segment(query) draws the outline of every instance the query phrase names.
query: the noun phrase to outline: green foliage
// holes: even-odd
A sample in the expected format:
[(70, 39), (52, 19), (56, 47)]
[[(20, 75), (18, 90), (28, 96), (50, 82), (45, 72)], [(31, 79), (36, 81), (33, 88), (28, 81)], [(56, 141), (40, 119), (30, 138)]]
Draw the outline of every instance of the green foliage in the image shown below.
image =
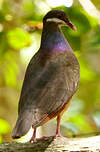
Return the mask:
[(69, 122), (70, 120), (74, 125), (75, 123), (75, 127), (76, 125), (79, 130), (79, 132), (88, 133), (88, 132), (92, 132), (94, 130), (92, 128), (87, 121), (87, 117), (81, 114), (77, 114), (79, 115), (75, 115), (71, 118), (70, 118)]
[(2, 135), (7, 134), (10, 130), (10, 126), (9, 125), (5, 120), (1, 119), (0, 120), (0, 144), (2, 141)]
[[(17, 77), (16, 77), (19, 72), (19, 69), (18, 64), (16, 60), (16, 56), (15, 52), (8, 50), (10, 51), (6, 52), (0, 62), (1, 75), (2, 75), (4, 83), (7, 85), (5, 86), (11, 86), (15, 87), (17, 84)], [(2, 78), (1, 80), (1, 86), (2, 84)]]
[(89, 68), (87, 63), (81, 59), (79, 62), (80, 62), (80, 78), (82, 82), (85, 81), (93, 81), (95, 77), (95, 73)]
[(5, 134), (9, 132), (10, 131), (10, 127), (6, 121), (2, 119), (0, 119), (0, 134)]
[(15, 28), (17, 29), (10, 30), (7, 35), (8, 40), (8, 44), (12, 47), (11, 48), (18, 50), (30, 45), (31, 42), (30, 35), (26, 32), (19, 28)]

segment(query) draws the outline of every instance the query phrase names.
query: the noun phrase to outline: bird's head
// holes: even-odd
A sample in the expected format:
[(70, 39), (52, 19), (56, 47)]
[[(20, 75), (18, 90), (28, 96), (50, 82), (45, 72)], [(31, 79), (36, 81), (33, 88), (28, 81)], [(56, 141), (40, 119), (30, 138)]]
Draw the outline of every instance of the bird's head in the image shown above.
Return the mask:
[(44, 16), (43, 21), (45, 23), (52, 22), (58, 25), (65, 25), (66, 27), (66, 25), (70, 27), (75, 31), (76, 31), (76, 28), (71, 22), (68, 18), (68, 17), (65, 13), (64, 11), (60, 10), (52, 10), (50, 11)]

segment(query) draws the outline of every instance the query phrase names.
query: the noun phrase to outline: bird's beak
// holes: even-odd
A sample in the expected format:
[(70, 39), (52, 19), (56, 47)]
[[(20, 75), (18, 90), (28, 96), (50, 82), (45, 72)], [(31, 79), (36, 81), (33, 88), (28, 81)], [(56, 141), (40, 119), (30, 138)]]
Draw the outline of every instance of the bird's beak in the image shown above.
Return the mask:
[(62, 20), (64, 21), (66, 25), (67, 25), (75, 31), (77, 30), (75, 26), (67, 19)]
[(68, 22), (67, 25), (75, 31), (77, 30), (75, 26), (70, 22)]

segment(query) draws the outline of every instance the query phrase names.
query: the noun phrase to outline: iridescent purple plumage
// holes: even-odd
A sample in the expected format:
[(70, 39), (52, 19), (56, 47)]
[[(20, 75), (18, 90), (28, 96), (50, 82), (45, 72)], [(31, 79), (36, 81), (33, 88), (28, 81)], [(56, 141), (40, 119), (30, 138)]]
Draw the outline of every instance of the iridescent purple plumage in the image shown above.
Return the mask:
[(45, 26), (43, 29), (41, 43), (40, 49), (46, 50), (52, 52), (71, 51), (72, 53), (72, 48), (70, 46), (68, 42), (63, 35), (63, 34), (59, 28), (58, 25), (57, 25), (53, 22), (51, 23), (44, 23), (47, 24), (43, 26)]

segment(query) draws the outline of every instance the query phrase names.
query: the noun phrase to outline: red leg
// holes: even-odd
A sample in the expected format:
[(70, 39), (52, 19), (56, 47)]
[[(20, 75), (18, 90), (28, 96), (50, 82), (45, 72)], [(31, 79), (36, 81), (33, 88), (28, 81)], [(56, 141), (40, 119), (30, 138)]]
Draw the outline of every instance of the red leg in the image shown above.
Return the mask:
[(52, 137), (55, 138), (56, 136), (61, 137), (60, 128), (60, 124), (61, 116), (59, 114), (57, 117), (57, 122), (56, 135), (50, 136), (48, 137), (44, 136), (38, 139), (37, 140), (37, 141), (41, 141), (43, 139)]
[[(36, 140), (36, 128), (34, 128), (34, 132), (32, 137), (30, 141), (31, 142), (36, 142), (37, 140), (37, 142), (42, 140), (46, 138), (53, 137), (55, 137), (55, 134), (54, 136), (50, 136), (48, 137), (44, 136), (40, 138), (37, 138)], [(61, 116), (59, 114), (57, 117), (57, 125), (56, 132), (56, 136), (60, 137), (61, 136), (60, 131), (60, 124)]]
[(61, 116), (59, 114), (57, 117), (57, 125), (56, 132), (56, 136), (61, 136), (60, 131), (60, 124)]
[(31, 137), (30, 142), (36, 142), (36, 128), (34, 128), (34, 130), (32, 138)]

